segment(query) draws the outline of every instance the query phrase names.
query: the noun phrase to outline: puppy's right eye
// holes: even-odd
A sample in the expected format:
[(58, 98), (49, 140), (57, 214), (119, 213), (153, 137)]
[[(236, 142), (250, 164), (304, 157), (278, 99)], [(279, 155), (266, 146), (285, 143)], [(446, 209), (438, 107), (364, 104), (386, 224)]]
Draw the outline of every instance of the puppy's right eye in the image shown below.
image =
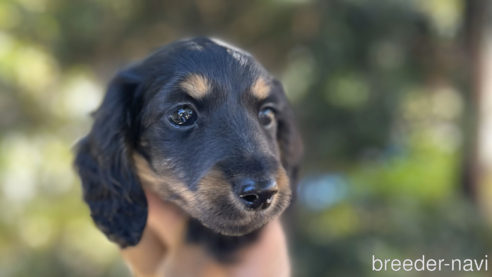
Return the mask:
[(182, 106), (173, 111), (173, 113), (169, 116), (169, 120), (173, 125), (181, 127), (194, 125), (193, 124), (196, 122), (197, 118), (197, 113), (193, 109), (188, 106)]

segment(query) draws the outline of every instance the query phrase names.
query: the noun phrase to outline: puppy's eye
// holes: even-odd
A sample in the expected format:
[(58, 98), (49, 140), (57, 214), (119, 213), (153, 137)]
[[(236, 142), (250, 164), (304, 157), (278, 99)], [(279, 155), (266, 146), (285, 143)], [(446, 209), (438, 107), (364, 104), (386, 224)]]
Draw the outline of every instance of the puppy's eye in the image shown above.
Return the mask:
[(177, 126), (189, 126), (194, 124), (197, 119), (197, 113), (191, 108), (187, 106), (182, 106), (178, 108), (169, 116), (169, 121), (173, 124)]
[(274, 111), (270, 108), (263, 108), (259, 113), (259, 121), (265, 128), (269, 128), (272, 127), (275, 122), (275, 115)]

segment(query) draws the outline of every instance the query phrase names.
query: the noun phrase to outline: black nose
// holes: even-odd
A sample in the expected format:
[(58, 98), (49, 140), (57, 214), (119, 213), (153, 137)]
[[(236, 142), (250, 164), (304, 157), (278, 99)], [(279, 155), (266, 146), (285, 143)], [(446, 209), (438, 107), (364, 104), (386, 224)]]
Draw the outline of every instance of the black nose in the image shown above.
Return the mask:
[(278, 191), (278, 187), (275, 180), (260, 181), (256, 181), (249, 179), (244, 179), (238, 183), (237, 194), (246, 206), (247, 208), (255, 210), (264, 209), (268, 208), (272, 202), (275, 195)]

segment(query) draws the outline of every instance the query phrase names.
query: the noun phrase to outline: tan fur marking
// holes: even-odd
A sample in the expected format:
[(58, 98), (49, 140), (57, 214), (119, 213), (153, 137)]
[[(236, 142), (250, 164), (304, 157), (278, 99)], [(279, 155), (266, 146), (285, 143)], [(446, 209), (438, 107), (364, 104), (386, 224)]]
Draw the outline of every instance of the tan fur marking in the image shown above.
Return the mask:
[(266, 98), (269, 94), (270, 91), (270, 87), (268, 83), (263, 77), (259, 77), (252, 86), (251, 89), (252, 92), (254, 96), (261, 100)]
[(219, 190), (223, 192), (225, 194), (229, 193), (230, 187), (230, 186), (226, 180), (224, 174), (220, 171), (215, 168), (213, 168), (206, 174), (208, 175), (204, 176), (200, 182), (200, 186), (199, 189), (204, 190)]
[(136, 154), (135, 153), (133, 157), (134, 159), (134, 163), (138, 173), (137, 175), (142, 183), (142, 185), (149, 185), (157, 183), (160, 181), (158, 177), (150, 167), (148, 163), (141, 155)]
[(277, 184), (280, 190), (281, 189), (287, 189), (291, 188), (289, 186), (290, 184), (289, 179), (283, 167), (279, 167), (277, 173), (278, 175), (276, 179)]
[(208, 79), (200, 75), (194, 74), (190, 74), (192, 75), (187, 76), (185, 80), (180, 84), (180, 87), (184, 90), (192, 97), (196, 99), (200, 99), (207, 95), (211, 90), (211, 86)]
[[(141, 155), (135, 154), (134, 157), (134, 163), (137, 170), (137, 174), (141, 182), (143, 187), (149, 188), (156, 193), (163, 199), (169, 199), (173, 195), (178, 195), (184, 200), (188, 203), (194, 203), (195, 201), (194, 193), (189, 190), (184, 183), (181, 182), (169, 175), (163, 176), (159, 176), (153, 171), (148, 163)], [(184, 203), (180, 203), (178, 204), (184, 205)]]

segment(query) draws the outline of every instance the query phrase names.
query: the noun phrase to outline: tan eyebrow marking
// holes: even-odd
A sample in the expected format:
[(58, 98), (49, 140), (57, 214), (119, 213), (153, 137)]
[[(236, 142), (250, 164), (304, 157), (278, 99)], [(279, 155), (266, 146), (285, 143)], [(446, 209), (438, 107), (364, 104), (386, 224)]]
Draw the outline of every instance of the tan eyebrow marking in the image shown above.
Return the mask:
[(263, 77), (259, 77), (254, 83), (251, 88), (252, 94), (261, 100), (266, 98), (269, 94), (271, 88), (270, 87), (268, 83)]
[(184, 90), (192, 97), (196, 99), (200, 99), (202, 98), (211, 91), (211, 86), (209, 80), (203, 76), (196, 74), (191, 74), (186, 77), (184, 81), (180, 83), (180, 87)]

